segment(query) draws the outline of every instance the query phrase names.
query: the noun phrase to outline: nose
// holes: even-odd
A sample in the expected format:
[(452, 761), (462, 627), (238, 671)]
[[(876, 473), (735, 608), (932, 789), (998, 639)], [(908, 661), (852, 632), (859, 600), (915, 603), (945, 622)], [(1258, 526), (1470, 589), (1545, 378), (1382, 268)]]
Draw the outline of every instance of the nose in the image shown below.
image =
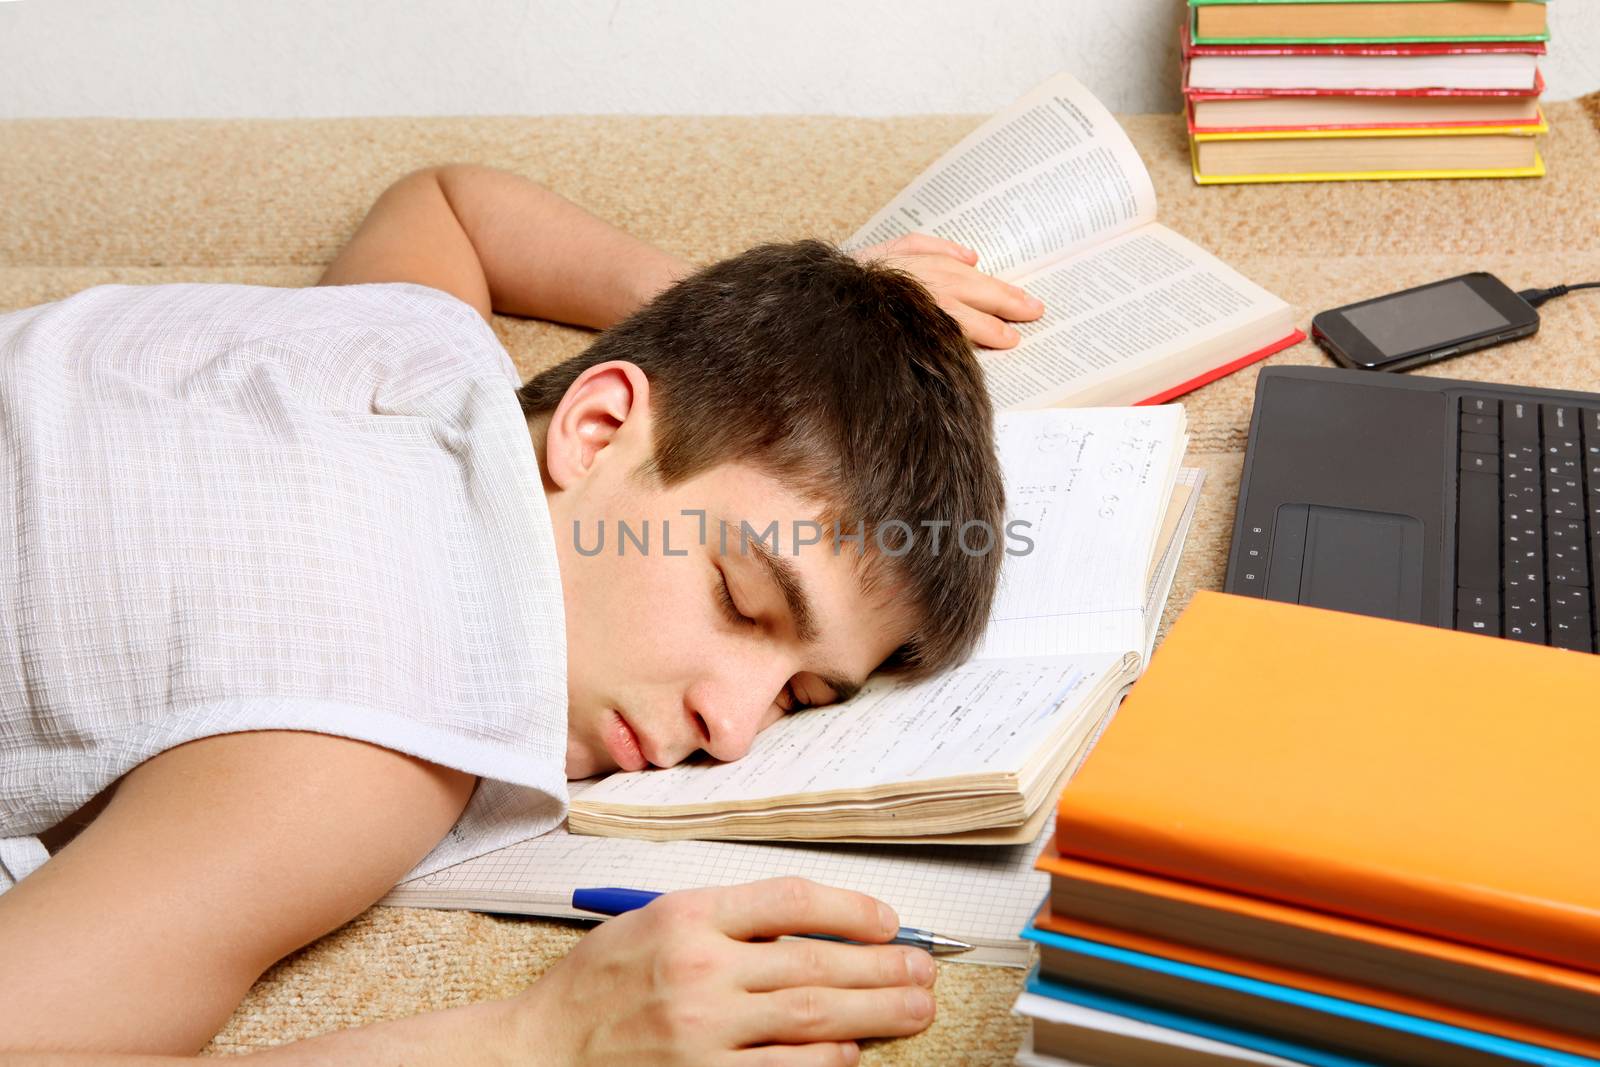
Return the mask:
[(747, 754), (758, 732), (782, 715), (774, 709), (777, 697), (791, 672), (768, 664), (766, 669), (755, 672), (728, 672), (690, 687), (685, 694), (685, 708), (703, 737), (702, 748), (718, 761), (734, 761)]

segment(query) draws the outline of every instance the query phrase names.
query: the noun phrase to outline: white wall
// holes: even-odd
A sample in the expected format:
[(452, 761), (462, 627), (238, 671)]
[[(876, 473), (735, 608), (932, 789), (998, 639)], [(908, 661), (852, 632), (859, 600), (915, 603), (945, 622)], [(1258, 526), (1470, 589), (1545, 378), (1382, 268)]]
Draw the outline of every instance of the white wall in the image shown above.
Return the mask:
[[(0, 117), (110, 116), (171, 117), (610, 113), (809, 113), (878, 114), (992, 111), (1057, 69), (1071, 69), (1116, 112), (1176, 108), (1176, 28), (1183, 0), (304, 0), (12, 0), (0, 3)], [(1600, 2), (1560, 0), (1551, 4), (1552, 43), (1545, 69), (1551, 99), (1600, 90)]]

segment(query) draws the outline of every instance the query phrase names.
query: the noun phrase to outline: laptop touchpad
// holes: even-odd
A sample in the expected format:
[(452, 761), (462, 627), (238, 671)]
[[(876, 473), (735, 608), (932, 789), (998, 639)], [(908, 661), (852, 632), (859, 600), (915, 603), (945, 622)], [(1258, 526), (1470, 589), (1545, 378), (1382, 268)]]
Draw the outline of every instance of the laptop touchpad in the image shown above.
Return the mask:
[(1286, 504), (1279, 507), (1274, 527), (1268, 571), (1267, 598), (1403, 621), (1421, 621), (1423, 526), (1417, 518), (1405, 515), (1317, 505)]

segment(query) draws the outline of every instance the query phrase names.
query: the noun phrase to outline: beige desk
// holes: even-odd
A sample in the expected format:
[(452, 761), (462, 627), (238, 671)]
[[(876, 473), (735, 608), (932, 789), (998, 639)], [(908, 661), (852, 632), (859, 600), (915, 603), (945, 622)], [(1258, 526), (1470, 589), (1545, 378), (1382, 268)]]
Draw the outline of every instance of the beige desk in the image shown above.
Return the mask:
[[(416, 166), (461, 159), (508, 167), (550, 185), (602, 215), (691, 259), (710, 260), (761, 240), (811, 235), (840, 240), (979, 119), (958, 116), (876, 120), (825, 118), (690, 119), (606, 118), (402, 119), (307, 121), (16, 121), (0, 124), (0, 311), (56, 299), (93, 284), (217, 280), (283, 285), (310, 284), (385, 184)], [(1154, 176), (1163, 220), (1297, 306), (1302, 327), (1319, 308), (1473, 269), (1493, 270), (1516, 288), (1600, 279), (1600, 103), (1600, 97), (1549, 106), (1548, 178), (1522, 182), (1433, 182), (1196, 188), (1190, 182), (1181, 124), (1174, 116), (1130, 116), (1125, 122)], [(574, 925), (457, 913), (375, 909), (269, 971), (210, 1047), (222, 1053), (514, 992), (559, 958), (579, 936)], [(1193, 464), (1205, 467), (1209, 479), (1169, 609), (1169, 621), (1196, 589), (1220, 587), (1255, 375), (1247, 370), (1189, 397)], [(943, 965), (939, 1019), (919, 1038), (868, 1047), (865, 1064), (1009, 1065), (1023, 1029), (1008, 1015), (1022, 972)], [(1443, 376), (1600, 390), (1600, 295), (1585, 292), (1549, 303), (1537, 338), (1433, 367)], [(583, 332), (503, 319), (497, 329), (525, 376), (586, 344)], [(1308, 342), (1272, 358), (1275, 363), (1323, 363)]]

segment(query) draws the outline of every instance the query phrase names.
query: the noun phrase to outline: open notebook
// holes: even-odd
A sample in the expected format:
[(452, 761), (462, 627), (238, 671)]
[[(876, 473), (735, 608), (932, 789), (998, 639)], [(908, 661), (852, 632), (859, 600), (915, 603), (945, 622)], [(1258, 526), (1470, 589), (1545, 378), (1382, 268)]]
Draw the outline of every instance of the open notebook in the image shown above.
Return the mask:
[(1118, 693), (1136, 677), (1149, 653), (1172, 574), (1159, 566), (1162, 531), (1176, 536), (1186, 510), (1168, 524), (1186, 441), (1183, 408), (1171, 405), (1138, 409), (1047, 410), (1006, 414), (997, 421), (997, 444), (1007, 486), (1009, 545), (996, 604), (978, 654), (964, 664), (918, 682), (878, 675), (850, 701), (789, 715), (761, 733), (746, 756), (729, 764), (700, 759), (667, 769), (613, 774), (573, 799), (568, 818), (572, 832), (664, 840), (686, 838), (769, 840), (940, 839), (973, 843), (1032, 840), (1032, 828)]
[[(944, 845), (725, 842), (698, 840), (652, 841), (572, 835), (562, 828), (401, 884), (381, 902), (388, 905), (477, 910), (543, 916), (593, 918), (569, 905), (574, 889), (606, 885), (638, 886), (660, 891), (733, 884), (782, 875), (796, 875), (874, 895), (894, 905), (904, 924), (933, 929), (975, 944), (974, 951), (945, 958), (954, 962), (1021, 967), (1030, 965), (1032, 954), (1018, 932), (1029, 922), (1049, 888), (1048, 875), (1034, 868), (1037, 855), (1049, 837), (1040, 817), (1024, 843), (980, 848)], [(1143, 607), (1152, 638), (1182, 550), (1182, 533), (1192, 517), (1202, 479), (1199, 471), (1183, 470), (1174, 491), (1174, 504)], [(580, 800), (587, 786), (574, 782), (573, 797)]]
[(773, 844), (687, 840), (660, 842), (575, 836), (560, 829), (399, 885), (380, 904), (594, 919), (594, 915), (571, 908), (571, 894), (577, 888), (616, 885), (663, 891), (735, 884), (791, 874), (866, 893), (892, 904), (904, 924), (934, 930), (975, 944), (974, 951), (943, 958), (960, 962), (1022, 967), (1030, 965), (1030, 950), (1019, 934), (1048, 890), (1048, 876), (1032, 866), (1048, 834), (1029, 844), (980, 849), (944, 846)]

